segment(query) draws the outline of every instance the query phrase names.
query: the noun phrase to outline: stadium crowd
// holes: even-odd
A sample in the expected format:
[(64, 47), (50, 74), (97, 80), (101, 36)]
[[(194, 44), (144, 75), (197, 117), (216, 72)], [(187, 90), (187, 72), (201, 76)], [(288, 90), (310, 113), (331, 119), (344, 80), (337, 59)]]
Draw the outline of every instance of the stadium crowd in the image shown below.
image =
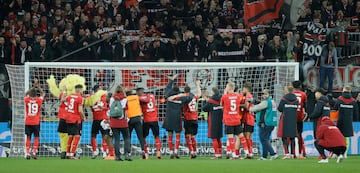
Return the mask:
[[(189, 61), (199, 61), (203, 62), (212, 61), (276, 61), (303, 61), (301, 40), (308, 21), (312, 21), (320, 27), (343, 27), (350, 31), (359, 31), (360, 1), (354, 0), (322, 0), (312, 1), (309, 7), (305, 9), (300, 17), (296, 30), (282, 30), (279, 26), (281, 19), (263, 22), (267, 27), (260, 27), (252, 28), (250, 32), (244, 30), (244, 18), (243, 1), (219, 0), (183, 0), (179, 1), (163, 0), (141, 1), (127, 0), (57, 0), (53, 1), (45, 0), (34, 0), (30, 1), (18, 0), (1, 0), (0, 29), (0, 63), (22, 64), (27, 61), (53, 61), (60, 57), (101, 39), (106, 40), (59, 61), (154, 61), (178, 62)], [(101, 31), (118, 26), (125, 34), (113, 34)], [(13, 50), (11, 44), (16, 45)], [(222, 28), (227, 30), (217, 30)]]

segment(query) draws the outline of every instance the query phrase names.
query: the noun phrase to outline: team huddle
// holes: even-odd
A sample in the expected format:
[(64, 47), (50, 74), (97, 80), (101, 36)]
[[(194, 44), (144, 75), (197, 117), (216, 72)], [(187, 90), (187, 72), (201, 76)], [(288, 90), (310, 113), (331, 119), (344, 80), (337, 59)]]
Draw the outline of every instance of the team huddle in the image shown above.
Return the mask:
[[(279, 157), (270, 144), (270, 136), (275, 126), (279, 124), (278, 137), (282, 139), (284, 147), (284, 159), (291, 159), (295, 158), (302, 159), (306, 158), (306, 152), (302, 136), (303, 122), (309, 119), (314, 122), (314, 131), (315, 145), (321, 156), (320, 163), (328, 163), (324, 150), (328, 150), (337, 155), (339, 163), (346, 152), (347, 145), (344, 136), (351, 137), (348, 126), (347, 114), (344, 119), (344, 112), (348, 114), (353, 109), (351, 99), (347, 99), (347, 94), (351, 92), (351, 88), (345, 87), (344, 91), (346, 98), (340, 97), (334, 107), (339, 110), (339, 120), (336, 127), (328, 117), (330, 112), (329, 102), (321, 90), (317, 90), (315, 94), (317, 101), (314, 112), (307, 117), (305, 112), (306, 94), (301, 89), (301, 81), (295, 81), (284, 89), (284, 96), (277, 107), (271, 96), (270, 91), (265, 89), (262, 94), (262, 100), (259, 104), (255, 104), (254, 99), (251, 93), (252, 83), (246, 82), (239, 93), (234, 83), (229, 82), (226, 86), (222, 95), (217, 87), (212, 88), (210, 97), (203, 94), (200, 85), (201, 81), (196, 81), (196, 94), (192, 93), (190, 87), (186, 86), (182, 93), (176, 83), (177, 75), (173, 75), (165, 89), (166, 107), (166, 115), (162, 126), (168, 133), (167, 145), (170, 151), (170, 159), (179, 158), (180, 135), (184, 125), (185, 139), (189, 152), (191, 160), (197, 157), (197, 147), (196, 136), (198, 132), (198, 118), (197, 101), (201, 96), (204, 100), (201, 107), (203, 111), (208, 112), (208, 137), (211, 138), (215, 154), (211, 159), (220, 159), (223, 155), (221, 138), (223, 137), (223, 125), (227, 136), (226, 149), (226, 159), (241, 159), (243, 153), (245, 158), (253, 159), (253, 145), (252, 136), (255, 124), (259, 126), (259, 135), (262, 148), (262, 154), (259, 160), (266, 160), (269, 153), (271, 161)], [(60, 92), (50, 92), (60, 99), (60, 104), (58, 114), (59, 121), (58, 130), (60, 141), (62, 159), (78, 159), (76, 152), (81, 136), (82, 124), (86, 119), (84, 112), (84, 106), (90, 106), (93, 117), (91, 132), (91, 142), (94, 160), (99, 154), (97, 147), (96, 136), (100, 131), (102, 136), (102, 148), (104, 160), (114, 160), (123, 161), (122, 154), (127, 161), (131, 161), (131, 146), (130, 142), (132, 131), (135, 130), (142, 152), (142, 159), (149, 159), (146, 138), (151, 130), (155, 139), (156, 155), (158, 159), (162, 158), (160, 150), (161, 142), (159, 135), (158, 112), (155, 97), (152, 93), (145, 93), (144, 87), (133, 90), (117, 86), (110, 97), (103, 91), (101, 86), (97, 85), (93, 88), (94, 94), (87, 96), (83, 95), (84, 85), (79, 84), (74, 87), (74, 93), (67, 92), (70, 88), (63, 87)], [(26, 141), (26, 159), (37, 159), (39, 141), (41, 105), (44, 99), (44, 93), (41, 89), (36, 87), (26, 92), (24, 99), (26, 107), (25, 127)], [(120, 153), (120, 133), (123, 138), (124, 145), (124, 152)], [(299, 155), (295, 155), (295, 138), (298, 138)], [(30, 149), (32, 133), (34, 137), (33, 150)], [(277, 117), (277, 111), (282, 113), (279, 121)], [(175, 133), (175, 146), (172, 142)], [(244, 150), (241, 154), (240, 145)]]

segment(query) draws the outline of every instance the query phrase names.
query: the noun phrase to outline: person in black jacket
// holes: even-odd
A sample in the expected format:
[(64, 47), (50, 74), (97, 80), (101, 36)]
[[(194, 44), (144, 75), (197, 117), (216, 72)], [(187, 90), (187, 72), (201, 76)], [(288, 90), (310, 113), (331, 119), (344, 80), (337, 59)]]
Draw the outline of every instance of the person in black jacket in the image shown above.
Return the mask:
[[(181, 120), (182, 108), (184, 104), (191, 101), (192, 97), (180, 92), (178, 86), (174, 85), (174, 81), (177, 77), (179, 75), (174, 75), (168, 84), (166, 88), (165, 95), (166, 100), (167, 98), (166, 105), (166, 116), (164, 120), (163, 127), (168, 133), (168, 144), (170, 151), (171, 155), (171, 159), (175, 158), (179, 159), (178, 152), (179, 147), (180, 143), (180, 134), (182, 130), (182, 124)], [(172, 140), (174, 130), (176, 134), (176, 137), (175, 150), (173, 150), (173, 145)]]
[(222, 121), (223, 115), (223, 111), (221, 106), (220, 105), (220, 100), (222, 95), (220, 93), (217, 87), (213, 87), (215, 88), (212, 88), (212, 96), (211, 98), (205, 97), (205, 102), (204, 102), (202, 107), (203, 111), (209, 112), (208, 117), (208, 138), (212, 138), (213, 147), (215, 151), (215, 155), (214, 159), (216, 159), (221, 158), (222, 154), (222, 146), (221, 139), (223, 135), (222, 127), (223, 125)]
[[(348, 150), (349, 142), (349, 137), (353, 136), (353, 123), (352, 125), (353, 119), (353, 115), (358, 116), (358, 108), (356, 102), (354, 98), (352, 98), (351, 91), (351, 87), (349, 86), (344, 86), (342, 96), (338, 97), (334, 107), (335, 110), (338, 110), (338, 117), (337, 126), (346, 139), (346, 146)], [(346, 157), (347, 150), (346, 149), (345, 156)]]
[[(291, 86), (286, 86), (284, 89), (285, 94), (282, 98), (278, 107), (278, 110), (282, 113), (280, 118), (279, 125), (278, 133), (278, 137), (281, 137), (283, 142), (284, 152), (285, 155), (283, 159), (290, 159), (294, 158), (295, 154), (295, 140), (297, 128), (296, 129), (297, 121), (296, 114), (299, 103), (296, 96), (293, 92), (294, 92), (294, 88)], [(290, 141), (291, 155), (288, 150), (289, 144), (288, 139), (290, 139)]]
[(313, 122), (313, 124), (314, 140), (316, 137), (316, 128), (317, 130), (319, 120), (324, 116), (330, 116), (330, 107), (328, 99), (325, 95), (325, 90), (321, 88), (315, 91), (315, 97), (317, 101), (315, 105), (315, 107), (313, 111), (308, 118)]

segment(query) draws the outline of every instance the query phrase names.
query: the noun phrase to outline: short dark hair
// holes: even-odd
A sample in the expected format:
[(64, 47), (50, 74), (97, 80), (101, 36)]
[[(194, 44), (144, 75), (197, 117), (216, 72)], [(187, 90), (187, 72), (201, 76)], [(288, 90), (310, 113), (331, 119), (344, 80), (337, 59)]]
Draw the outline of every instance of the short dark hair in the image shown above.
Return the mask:
[(100, 86), (101, 85), (96, 84), (98, 85), (96, 85), (93, 87), (93, 91), (96, 92), (99, 90)]
[(178, 86), (176, 85), (175, 85), (172, 87), (173, 91), (174, 91), (178, 93), (180, 92), (180, 90)]
[(145, 89), (142, 87), (140, 87), (136, 89), (137, 93), (139, 91), (141, 91)]
[(219, 92), (218, 88), (217, 87), (213, 87), (212, 90), (214, 94), (218, 94)]
[(79, 84), (75, 86), (75, 89), (82, 89), (83, 87), (83, 85)]
[(326, 91), (322, 88), (318, 88), (318, 90), (317, 88), (315, 92), (318, 92), (322, 94), (322, 95), (326, 95)]
[(252, 88), (252, 83), (250, 82), (245, 82), (243, 86), (243, 87), (248, 89), (250, 92)]
[(296, 89), (300, 89), (302, 84), (303, 83), (299, 80), (294, 81), (292, 82), (292, 86)]
[(36, 97), (37, 95), (37, 90), (35, 88), (31, 88), (29, 91), (29, 96), (32, 97)]
[(184, 91), (185, 93), (189, 93), (191, 90), (189, 86), (185, 86)]

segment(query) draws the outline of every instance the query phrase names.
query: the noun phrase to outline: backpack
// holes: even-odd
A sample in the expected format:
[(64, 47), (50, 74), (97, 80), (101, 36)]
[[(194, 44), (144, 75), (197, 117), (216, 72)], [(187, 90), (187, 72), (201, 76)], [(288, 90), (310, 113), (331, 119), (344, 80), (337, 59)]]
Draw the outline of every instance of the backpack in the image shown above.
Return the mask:
[(124, 114), (123, 109), (121, 102), (122, 101), (116, 100), (112, 103), (112, 104), (110, 108), (110, 112), (109, 113), (110, 117), (117, 118), (124, 118)]

